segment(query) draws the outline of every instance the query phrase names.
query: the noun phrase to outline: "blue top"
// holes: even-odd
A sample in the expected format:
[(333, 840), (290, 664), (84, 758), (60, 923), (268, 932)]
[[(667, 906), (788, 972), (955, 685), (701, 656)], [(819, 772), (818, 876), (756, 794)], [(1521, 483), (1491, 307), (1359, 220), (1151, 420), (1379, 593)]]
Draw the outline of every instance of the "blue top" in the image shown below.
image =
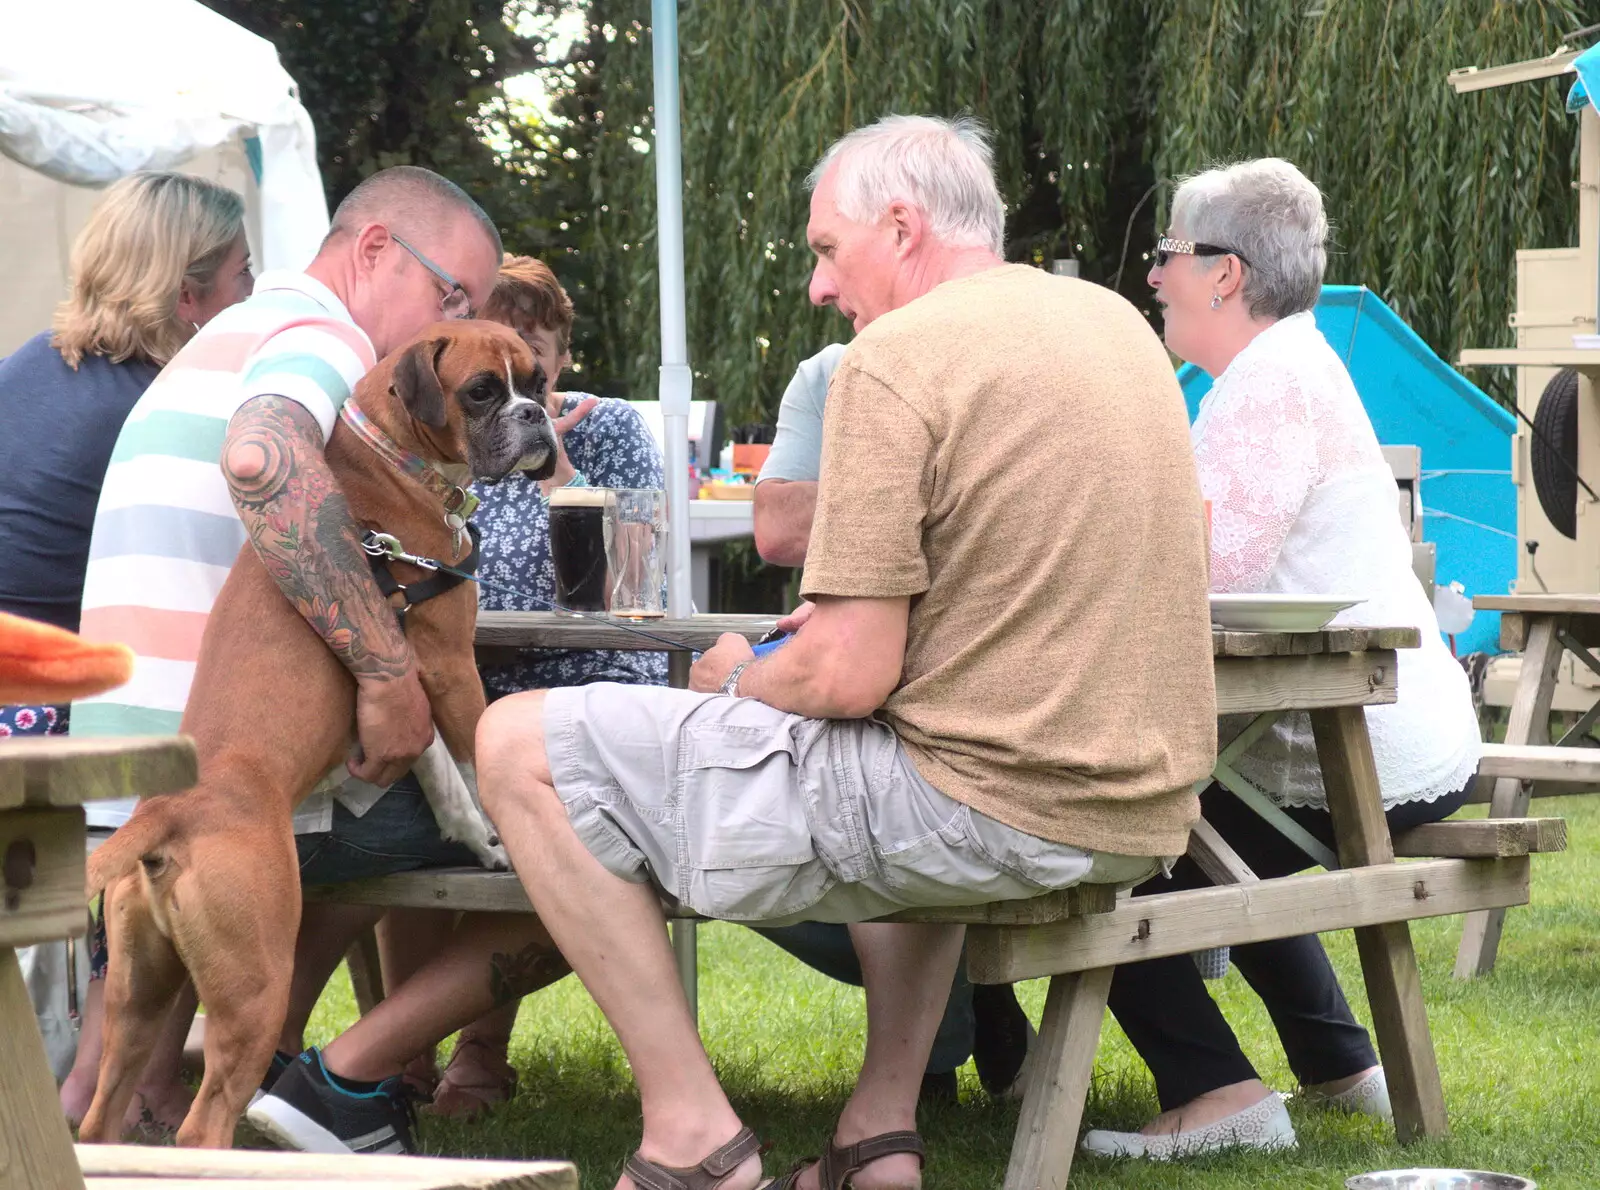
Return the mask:
[(156, 365), (134, 359), (116, 364), (99, 355), (86, 355), (74, 371), (50, 343), (50, 332), (41, 332), (0, 363), (0, 610), (43, 621), (71, 631), (77, 631), (92, 525), (103, 481), (117, 437), (130, 410), (160, 371)]
[(817, 481), (820, 473), (823, 418), (829, 384), (848, 346), (836, 342), (801, 363), (782, 396), (775, 435), (768, 457), (759, 474), (759, 480)]
[[(478, 483), (472, 488), (482, 501), (473, 519), (482, 531), (480, 575), (491, 582), (520, 588), (547, 602), (555, 599), (554, 571), (549, 548), (548, 505), (536, 482), (518, 474), (494, 484)], [(564, 436), (563, 445), (573, 466), (585, 476), (591, 486), (624, 489), (664, 489), (661, 451), (642, 416), (625, 401), (605, 398)], [(580, 685), (603, 681), (665, 685), (667, 672), (666, 653), (612, 650), (529, 650), (514, 664), (480, 670), (489, 701), (524, 690)], [(485, 586), (479, 588), (481, 610), (548, 610), (538, 601)], [(587, 395), (579, 393), (562, 393), (562, 415), (570, 413)]]

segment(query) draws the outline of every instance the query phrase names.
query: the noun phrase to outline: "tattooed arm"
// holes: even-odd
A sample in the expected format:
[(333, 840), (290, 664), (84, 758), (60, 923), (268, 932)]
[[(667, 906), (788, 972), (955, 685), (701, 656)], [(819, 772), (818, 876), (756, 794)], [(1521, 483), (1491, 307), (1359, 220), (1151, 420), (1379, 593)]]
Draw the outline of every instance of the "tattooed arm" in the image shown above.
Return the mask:
[(361, 750), (348, 766), (356, 777), (385, 786), (403, 774), (434, 737), (431, 715), (405, 636), (373, 579), (359, 543), (359, 532), (324, 457), (321, 427), (303, 405), (282, 397), (262, 396), (246, 402), (231, 421), (223, 447), (222, 465), (235, 506), (258, 555), (287, 598), (321, 636), (357, 681), (357, 729)]

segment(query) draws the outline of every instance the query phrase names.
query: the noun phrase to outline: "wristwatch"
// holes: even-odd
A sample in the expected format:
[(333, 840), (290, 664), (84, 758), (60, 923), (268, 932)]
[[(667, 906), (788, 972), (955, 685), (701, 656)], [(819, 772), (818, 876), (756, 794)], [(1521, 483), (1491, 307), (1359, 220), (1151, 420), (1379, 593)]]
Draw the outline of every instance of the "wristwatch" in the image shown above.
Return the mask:
[(737, 685), (742, 674), (752, 662), (742, 661), (735, 665), (719, 688), (722, 694), (738, 697)]

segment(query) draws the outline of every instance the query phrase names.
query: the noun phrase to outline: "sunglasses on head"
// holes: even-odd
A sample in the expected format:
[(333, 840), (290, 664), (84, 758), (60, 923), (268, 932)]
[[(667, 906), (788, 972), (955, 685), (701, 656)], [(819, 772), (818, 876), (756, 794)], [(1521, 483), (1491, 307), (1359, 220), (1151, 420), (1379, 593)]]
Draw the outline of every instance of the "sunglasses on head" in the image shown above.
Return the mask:
[(1165, 267), (1173, 255), (1213, 256), (1228, 255), (1236, 256), (1245, 266), (1250, 263), (1242, 253), (1235, 249), (1213, 244), (1178, 239), (1162, 236), (1159, 240), (1154, 254), (1157, 267)]

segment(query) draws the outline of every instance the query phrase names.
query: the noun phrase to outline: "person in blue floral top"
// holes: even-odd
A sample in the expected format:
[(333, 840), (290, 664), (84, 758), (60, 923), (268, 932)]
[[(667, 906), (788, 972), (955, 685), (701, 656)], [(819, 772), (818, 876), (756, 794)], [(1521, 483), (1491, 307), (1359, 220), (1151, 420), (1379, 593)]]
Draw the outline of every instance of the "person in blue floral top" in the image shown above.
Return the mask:
[[(481, 502), (473, 519), (481, 531), (480, 578), (481, 610), (544, 610), (555, 594), (548, 521), (548, 493), (568, 483), (622, 489), (659, 489), (665, 487), (661, 451), (644, 419), (627, 401), (559, 391), (559, 380), (569, 366), (573, 304), (550, 269), (538, 259), (518, 255), (503, 261), (498, 285), (479, 316), (509, 325), (527, 343), (550, 383), (547, 401), (560, 447), (555, 472), (542, 482), (518, 474), (496, 483), (473, 486)], [(516, 1081), (505, 1055), (520, 998), (516, 996), (464, 1030), (442, 1080), (434, 1071), (431, 1051), (407, 1066), (407, 1080), (433, 1096), (433, 1113), (456, 1116), (473, 1115), (510, 1096)], [(666, 653), (598, 650), (500, 650), (480, 659), (480, 672), (489, 701), (525, 690), (608, 682), (667, 684)], [(383, 954), (386, 983), (397, 984), (442, 946), (449, 916), (423, 910), (407, 914), (402, 926), (391, 915)], [(508, 969), (538, 962), (544, 954), (496, 954), (509, 968), (495, 976), (508, 985), (520, 982), (520, 973)], [(547, 977), (564, 975), (566, 968), (555, 955)]]
[[(561, 448), (555, 473), (538, 483), (517, 474), (495, 484), (479, 483), (472, 488), (482, 501), (474, 518), (482, 533), (480, 576), (488, 582), (533, 593), (537, 600), (486, 586), (480, 588), (481, 610), (542, 610), (555, 596), (553, 566), (549, 549), (548, 494), (568, 482), (617, 489), (661, 489), (665, 486), (660, 448), (642, 417), (625, 401), (557, 391), (557, 380), (570, 363), (569, 338), (573, 315), (571, 302), (547, 267), (535, 258), (511, 257), (502, 266), (501, 281), (481, 316), (510, 324), (528, 344), (549, 378), (553, 396), (548, 402)], [(594, 650), (582, 651), (527, 650), (507, 664), (482, 666), (481, 675), (490, 701), (519, 691), (606, 682), (666, 684), (666, 653)]]

